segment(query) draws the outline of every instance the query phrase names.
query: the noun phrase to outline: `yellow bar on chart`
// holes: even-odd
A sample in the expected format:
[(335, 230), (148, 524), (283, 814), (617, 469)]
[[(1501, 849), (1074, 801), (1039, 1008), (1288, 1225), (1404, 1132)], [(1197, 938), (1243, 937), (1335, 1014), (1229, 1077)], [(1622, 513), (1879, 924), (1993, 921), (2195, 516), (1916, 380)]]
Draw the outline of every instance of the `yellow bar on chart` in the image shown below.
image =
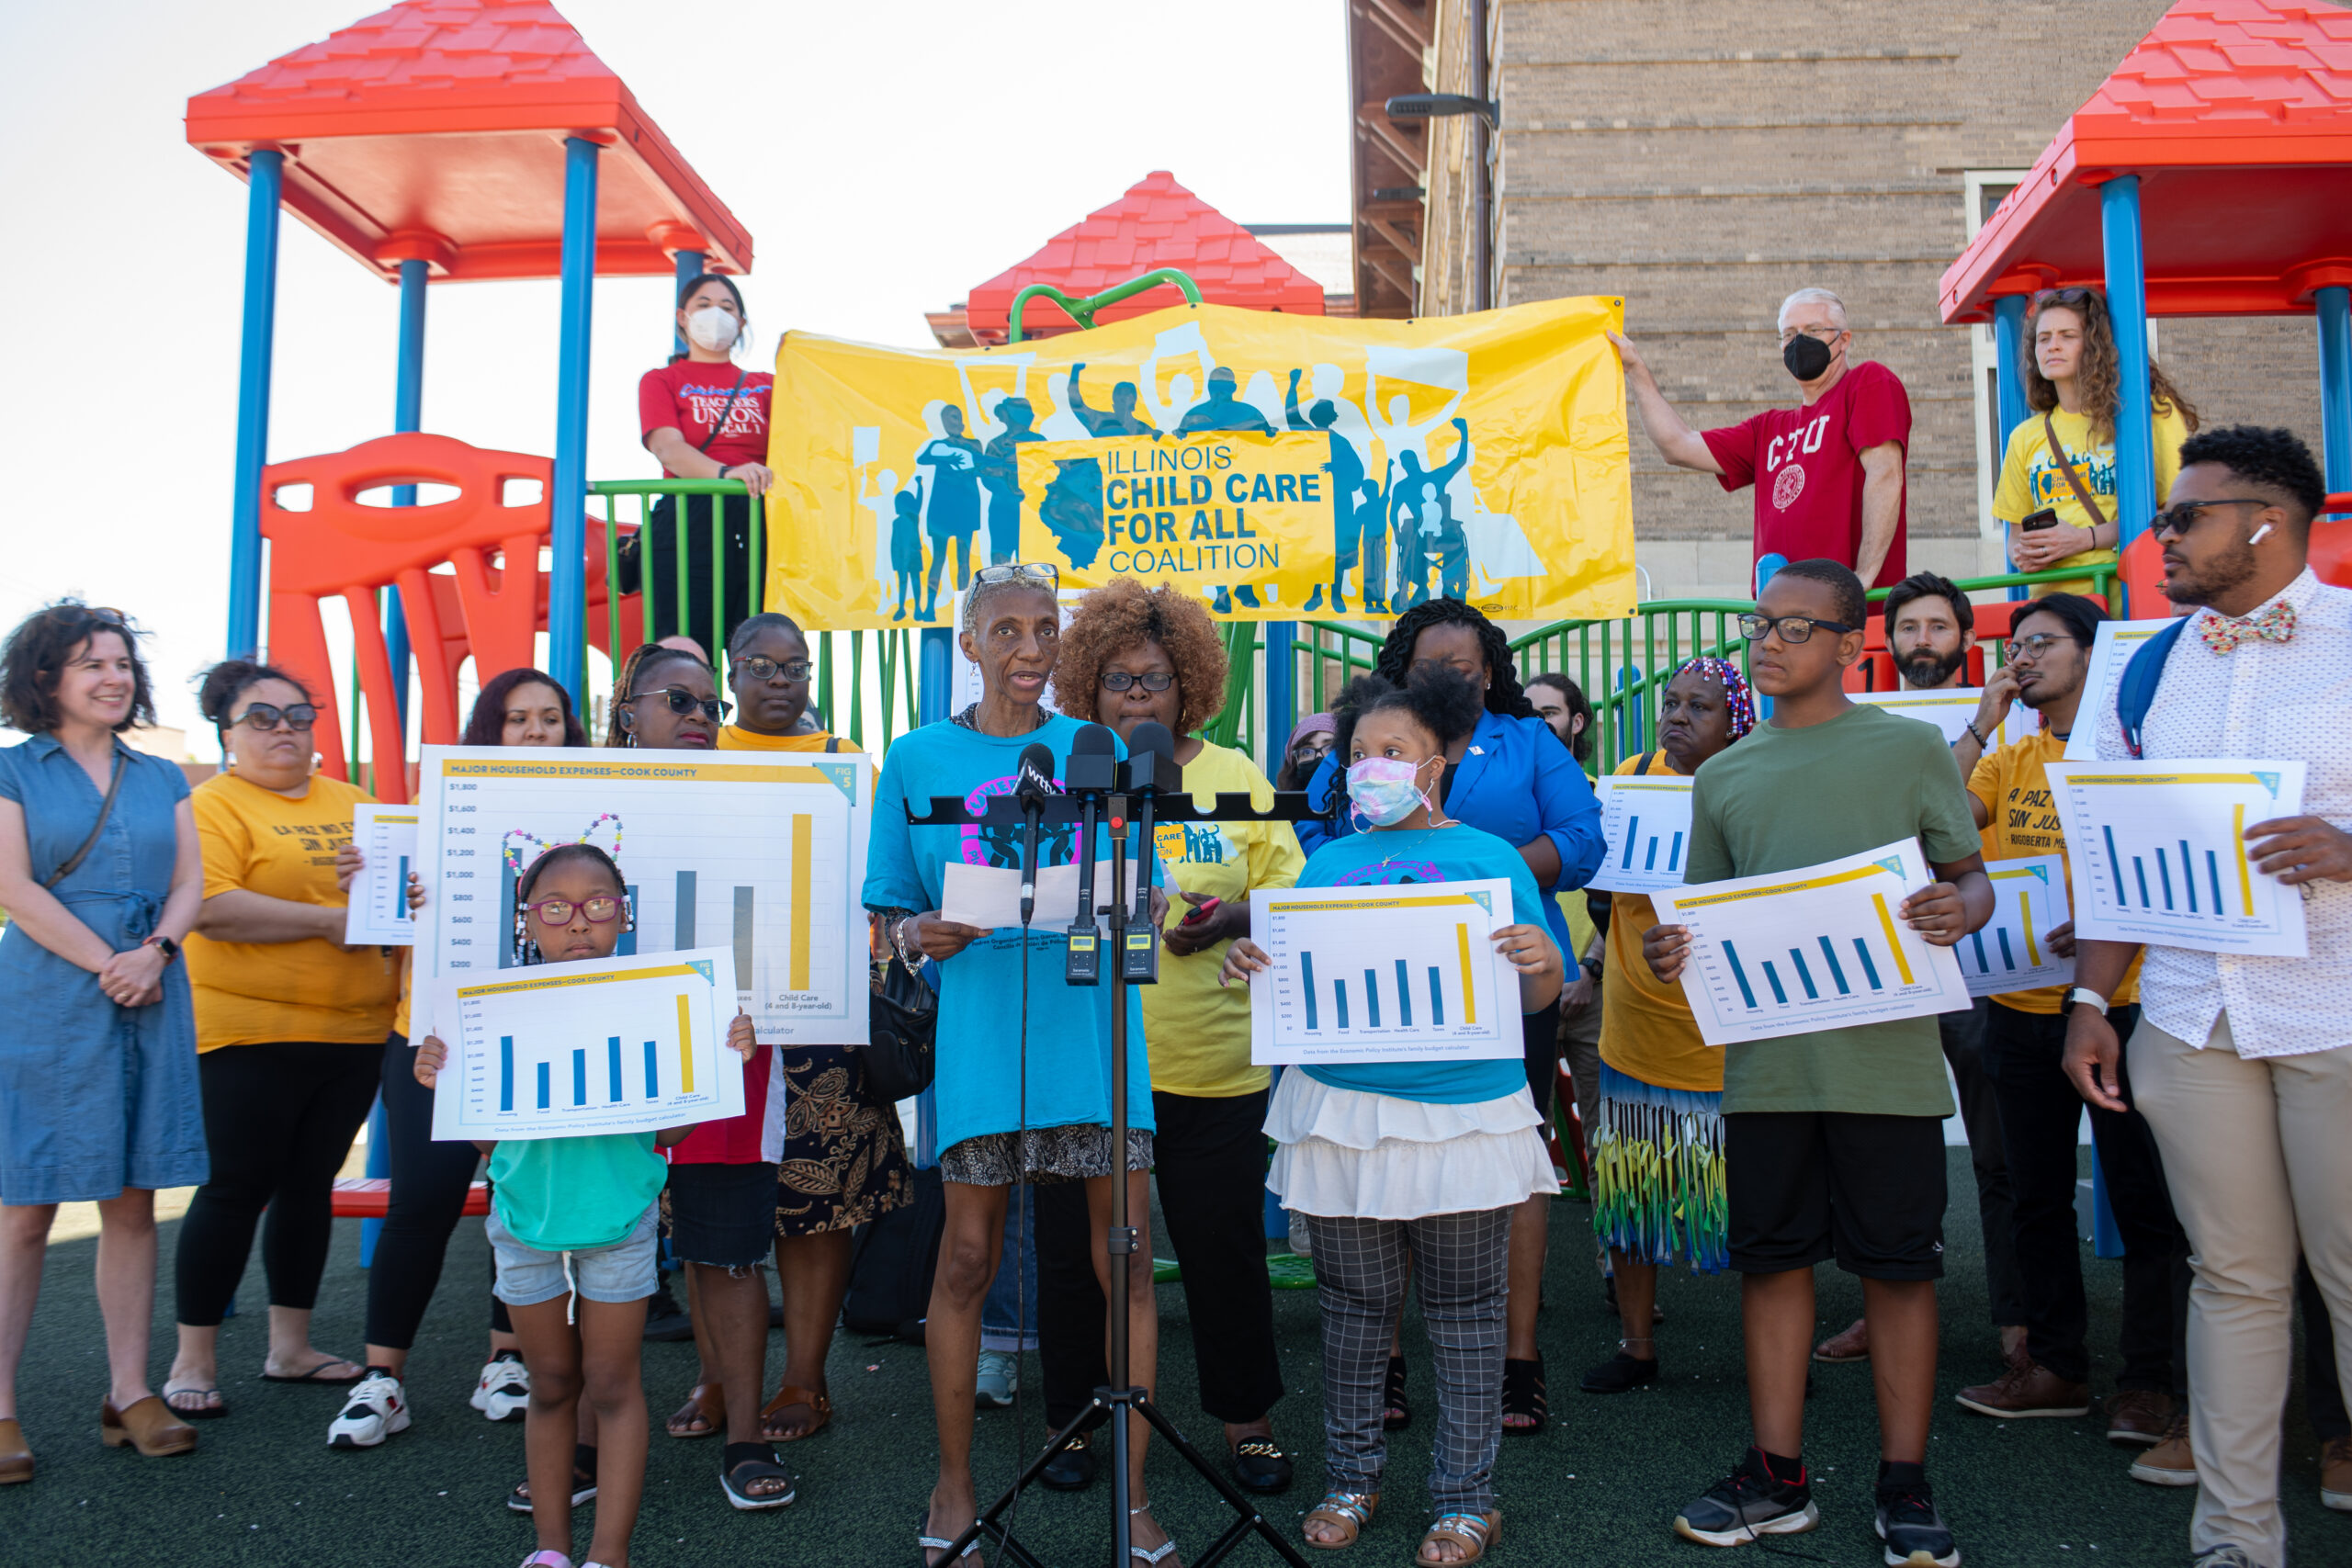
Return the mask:
[(680, 992), (677, 997), (681, 1063), (681, 1093), (691, 1095), (695, 1092), (691, 1018), (692, 1009), (690, 996)]
[(2255, 914), (2250, 858), (2245, 834), (2246, 807), (2241, 803), (2233, 807), (2233, 829), (2235, 845), (2239, 882), (2245, 915), (2251, 919)]
[(797, 813), (792, 819), (791, 840), (792, 871), (791, 875), (788, 988), (796, 993), (809, 990), (813, 860), (813, 816)]
[(1889, 949), (1903, 983), (1906, 985), (1914, 983), (1914, 976), (1909, 966), (1892, 915), (1883, 895), (1873, 893), (1872, 897)]
[(2019, 917), (2030, 966), (2039, 967), (2041, 964), (2032, 926), (2030, 898), (2025, 889), (2020, 889), (2018, 897)]
[(1472, 976), (1470, 941), (1466, 923), (1458, 923), (1456, 929), (1462, 990), (1462, 1004), (1464, 1024), (1476, 1024), (1475, 992)]

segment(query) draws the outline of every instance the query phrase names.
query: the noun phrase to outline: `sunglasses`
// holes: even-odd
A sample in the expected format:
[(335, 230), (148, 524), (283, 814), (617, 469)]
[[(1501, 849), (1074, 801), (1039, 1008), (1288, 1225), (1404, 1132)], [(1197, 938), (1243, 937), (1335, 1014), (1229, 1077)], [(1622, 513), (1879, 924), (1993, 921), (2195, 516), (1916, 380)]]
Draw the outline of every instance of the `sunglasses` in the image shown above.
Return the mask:
[(2087, 304), (2094, 299), (2093, 291), (2086, 287), (2071, 286), (2041, 291), (2032, 298), (2035, 308), (2052, 304), (2068, 306)]
[(690, 715), (699, 709), (703, 716), (715, 722), (722, 720), (731, 710), (731, 705), (718, 699), (700, 699), (684, 687), (671, 686), (662, 691), (638, 694), (626, 700), (626, 706), (656, 696), (664, 698), (672, 713), (681, 716)]
[(1024, 582), (1057, 591), (1059, 571), (1050, 563), (1016, 563), (988, 565), (973, 574), (974, 587), (1010, 582)]
[(1819, 627), (1843, 635), (1858, 629), (1846, 623), (1799, 615), (1782, 616), (1776, 619), (1758, 614), (1747, 614), (1736, 618), (1744, 637), (1752, 642), (1760, 642), (1770, 633), (1776, 632), (1783, 643), (1793, 645), (1808, 642), (1815, 628)]
[(1176, 682), (1173, 674), (1163, 671), (1154, 671), (1139, 674), (1124, 671), (1106, 671), (1100, 676), (1100, 684), (1110, 691), (1124, 693), (1139, 684), (1148, 693), (1166, 692)]
[(256, 702), (251, 705), (231, 726), (243, 725), (263, 732), (276, 728), (282, 722), (294, 731), (307, 731), (312, 729), (317, 715), (317, 708), (308, 702), (290, 705), (282, 709), (273, 705)]
[(543, 924), (552, 928), (568, 926), (576, 911), (583, 915), (591, 923), (600, 924), (611, 921), (622, 911), (622, 898), (609, 895), (597, 895), (579, 904), (560, 897), (551, 897), (534, 903), (525, 903), (520, 907), (526, 911), (537, 915)]
[(2260, 498), (2223, 498), (2210, 501), (2179, 502), (2156, 513), (2149, 523), (2149, 531), (2161, 541), (2168, 536), (2184, 536), (2192, 528), (2204, 510), (2211, 507), (2228, 505), (2269, 506), (2271, 502)]
[(44, 612), (46, 618), (70, 627), (92, 624), (124, 631), (129, 629), (127, 614), (116, 608), (86, 606), (74, 604), (55, 605)]
[(763, 656), (753, 656), (735, 661), (733, 668), (761, 682), (772, 680), (781, 673), (788, 682), (805, 682), (808, 680), (814, 668), (811, 660), (802, 660), (780, 662)]

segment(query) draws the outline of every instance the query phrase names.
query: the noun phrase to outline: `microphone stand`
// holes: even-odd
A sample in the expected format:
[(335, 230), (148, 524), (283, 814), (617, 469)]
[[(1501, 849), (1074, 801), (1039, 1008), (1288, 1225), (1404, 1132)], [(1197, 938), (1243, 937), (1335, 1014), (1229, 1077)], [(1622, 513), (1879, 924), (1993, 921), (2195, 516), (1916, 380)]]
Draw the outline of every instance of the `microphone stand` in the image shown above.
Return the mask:
[[(1112, 1280), (1108, 1344), (1108, 1384), (1096, 1388), (1088, 1407), (1054, 1436), (1012, 1483), (949, 1545), (940, 1568), (956, 1568), (963, 1552), (985, 1533), (1015, 1568), (1046, 1568), (1046, 1564), (1014, 1538), (1002, 1517), (1069, 1438), (1108, 1419), (1112, 1427), (1112, 1556), (1118, 1568), (1130, 1568), (1132, 1540), (1129, 1483), (1130, 1414), (1149, 1423), (1185, 1462), (1213, 1486), (1237, 1517), (1205, 1551), (1190, 1559), (1193, 1568), (1212, 1568), (1254, 1531), (1292, 1568), (1308, 1568), (1305, 1559), (1252, 1503), (1202, 1455), (1132, 1378), (1130, 1360), (1131, 1262), (1140, 1240), (1128, 1211), (1126, 1158), (1129, 1083), (1127, 1041), (1128, 939), (1136, 925), (1149, 982), (1157, 979), (1157, 938), (1148, 919), (1148, 874), (1136, 892), (1142, 919), (1135, 919), (1126, 896), (1125, 827), (1130, 816), (1128, 789), (1052, 796), (1042, 805), (1045, 821), (1091, 824), (1098, 800), (1110, 819), (1112, 877), (1108, 911), (1111, 943), (1112, 1142), (1114, 1168), (1107, 1245)], [(1221, 794), (1205, 812), (1188, 795), (1140, 795), (1146, 823), (1306, 819), (1321, 817), (1302, 792), (1277, 792), (1271, 807), (1261, 811), (1250, 794)], [(991, 796), (980, 812), (969, 811), (960, 796), (934, 796), (922, 816), (909, 804), (910, 825), (1013, 825), (1024, 819), (1013, 796)], [(1091, 869), (1091, 836), (1080, 845), (1080, 863)], [(1081, 908), (1078, 919), (1091, 925), (1093, 911)]]

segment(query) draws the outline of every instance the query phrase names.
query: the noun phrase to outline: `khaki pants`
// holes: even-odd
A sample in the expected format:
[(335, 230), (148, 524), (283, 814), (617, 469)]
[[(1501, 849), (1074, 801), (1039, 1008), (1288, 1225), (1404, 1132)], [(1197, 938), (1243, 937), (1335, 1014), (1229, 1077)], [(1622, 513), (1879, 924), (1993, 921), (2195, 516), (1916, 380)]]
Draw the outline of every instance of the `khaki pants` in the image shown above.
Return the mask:
[(2201, 1486), (2190, 1532), (2192, 1551), (2234, 1543), (2266, 1568), (2281, 1568), (2286, 1560), (2285, 1529), (2278, 1504), (2282, 1414), (2289, 1390), (2296, 1264), (2299, 1246), (2326, 1302), (2338, 1344), (2352, 1344), (2352, 1046), (2292, 1057), (2240, 1058), (2224, 1012), (2205, 1048), (2197, 1049), (2143, 1020), (2130, 1040), (2128, 1066), (2137, 1105), (2155, 1134), (2176, 1208), (2193, 1250), (2188, 1342), (2193, 1446)]

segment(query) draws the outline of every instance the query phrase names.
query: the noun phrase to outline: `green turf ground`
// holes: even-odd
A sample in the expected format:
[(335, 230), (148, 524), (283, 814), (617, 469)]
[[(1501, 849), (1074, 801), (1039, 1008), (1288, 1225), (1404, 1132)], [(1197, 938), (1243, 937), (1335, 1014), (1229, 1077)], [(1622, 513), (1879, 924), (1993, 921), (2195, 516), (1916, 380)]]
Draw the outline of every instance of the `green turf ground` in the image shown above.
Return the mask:
[[(95, 1422), (106, 1373), (90, 1280), (93, 1241), (55, 1246), (22, 1382), (26, 1427), (40, 1468), (33, 1484), (0, 1491), (0, 1564), (322, 1565), (341, 1563), (509, 1568), (532, 1548), (527, 1521), (501, 1506), (521, 1470), (521, 1425), (490, 1426), (464, 1403), (481, 1359), (485, 1247), (478, 1225), (461, 1235), (411, 1368), (416, 1426), (376, 1451), (334, 1452), (322, 1441), (338, 1393), (260, 1382), (259, 1263), (221, 1339), (229, 1419), (205, 1424), (197, 1455), (158, 1461), (98, 1446)], [(1603, 1401), (1577, 1393), (1577, 1371), (1613, 1348), (1589, 1250), (1576, 1244), (1589, 1212), (1558, 1202), (1544, 1334), (1555, 1416), (1542, 1437), (1505, 1439), (1498, 1477), (1506, 1529), (1490, 1561), (1521, 1564), (1693, 1564), (1713, 1558), (1670, 1534), (1671, 1515), (1736, 1461), (1747, 1434), (1733, 1282), (1670, 1276), (1663, 1285), (1665, 1382), (1651, 1390)], [(823, 1436), (782, 1450), (799, 1476), (800, 1502), (784, 1512), (739, 1516), (716, 1485), (718, 1442), (670, 1440), (658, 1428), (692, 1378), (691, 1345), (646, 1347), (656, 1432), (634, 1560), (642, 1568), (779, 1563), (915, 1563), (914, 1517), (929, 1489), (935, 1456), (922, 1351), (841, 1337), (830, 1371), (839, 1415)], [(1970, 1564), (1988, 1568), (2184, 1563), (2192, 1492), (2136, 1484), (2092, 1420), (1999, 1424), (1951, 1405), (1950, 1391), (1995, 1371), (1966, 1151), (1954, 1148), (1942, 1389), (1929, 1471)], [(1821, 1529), (1740, 1555), (1860, 1565), (1880, 1561), (1869, 1521), (1875, 1437), (1867, 1367), (1821, 1367), (1806, 1443), (1825, 1517)], [(1348, 1561), (1407, 1564), (1422, 1525), (1433, 1392), (1416, 1316), (1408, 1325), (1418, 1420), (1393, 1439), (1386, 1508)], [(1277, 1319), (1292, 1393), (1275, 1411), (1279, 1435), (1301, 1455), (1295, 1489), (1268, 1506), (1288, 1527), (1320, 1492), (1314, 1292), (1278, 1292)], [(2288, 1421), (2286, 1505), (2299, 1564), (2352, 1563), (2352, 1518), (2319, 1507), (2315, 1446), (2301, 1415), (2300, 1371)], [(1022, 1506), (1021, 1534), (1048, 1564), (1106, 1563), (1108, 1490), (1070, 1496), (1037, 1491)], [(320, 1345), (356, 1353), (365, 1297), (356, 1224), (341, 1224), (317, 1320)], [(1168, 1410), (1195, 1438), (1215, 1446), (1217, 1431), (1193, 1402), (1192, 1342), (1181, 1287), (1160, 1288)], [(1203, 1548), (1225, 1517), (1206, 1485), (1156, 1459), (1159, 1517), (1184, 1547)], [(2096, 1387), (2111, 1386), (2118, 1266), (2091, 1263)], [(982, 1414), (977, 1449), (984, 1491), (1009, 1478), (1020, 1448), (1011, 1411)], [(1860, 1309), (1856, 1282), (1825, 1268), (1819, 1302), (1824, 1328), (1842, 1327)], [(172, 1224), (166, 1225), (156, 1377), (168, 1360)], [(1272, 1563), (1264, 1548), (1245, 1545), (1231, 1562)]]

